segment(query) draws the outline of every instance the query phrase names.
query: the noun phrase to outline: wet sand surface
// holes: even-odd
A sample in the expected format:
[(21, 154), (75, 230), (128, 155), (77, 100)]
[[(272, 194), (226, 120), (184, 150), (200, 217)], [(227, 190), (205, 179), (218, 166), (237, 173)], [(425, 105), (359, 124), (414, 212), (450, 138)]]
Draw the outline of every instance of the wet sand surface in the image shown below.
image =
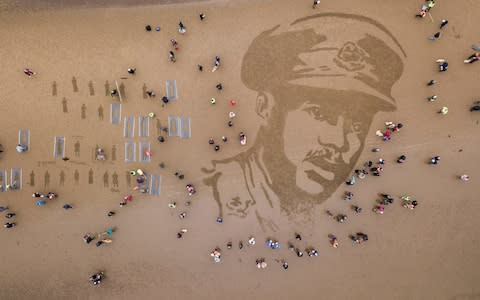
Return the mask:
[[(468, 112), (470, 106), (478, 97), (479, 64), (465, 65), (461, 62), (472, 53), (471, 44), (480, 42), (472, 25), (480, 8), (480, 2), (438, 3), (428, 18), (415, 20), (421, 1), (388, 2), (373, 0), (358, 6), (346, 0), (324, 1), (314, 12), (309, 2), (279, 0), (227, 2), (76, 9), (13, 10), (0, 12), (0, 25), (2, 69), (0, 76), (1, 127), (0, 143), (4, 146), (0, 169), (23, 168), (23, 189), (0, 193), (0, 204), (16, 212), (17, 228), (0, 230), (2, 249), (0, 299), (292, 299), (479, 299), (480, 234), (478, 230), (479, 126), (480, 114)], [(369, 177), (351, 187), (341, 184), (327, 200), (310, 208), (308, 213), (296, 214), (293, 208), (274, 220), (276, 230), (264, 229), (253, 212), (239, 218), (224, 213), (224, 223), (215, 224), (219, 209), (201, 169), (211, 167), (211, 161), (225, 159), (249, 150), (263, 121), (255, 112), (257, 92), (247, 89), (240, 76), (242, 60), (253, 39), (265, 30), (320, 12), (342, 12), (370, 17), (386, 27), (396, 38), (406, 52), (403, 74), (391, 91), (398, 109), (376, 114), (366, 136), (365, 145), (356, 165), (383, 157), (387, 162), (382, 177)], [(140, 139), (137, 126), (133, 139), (123, 137), (123, 125), (110, 124), (110, 104), (116, 102), (106, 93), (116, 82), (125, 86), (122, 117), (157, 113), (150, 123), (150, 137)], [(162, 176), (160, 197), (133, 193), (134, 201), (120, 209), (121, 198), (132, 191), (126, 173), (137, 168)], [(171, 137), (162, 145), (155, 140), (170, 115), (191, 117), (191, 139)], [(124, 163), (124, 142), (151, 141), (153, 155), (150, 163)], [(110, 226), (116, 227), (112, 244), (96, 247), (81, 240), (86, 232), (100, 232)], [(404, 128), (386, 144), (374, 134), (388, 120), (404, 123)], [(380, 191), (394, 195), (396, 201), (382, 216), (370, 212)], [(163, 108), (159, 99), (165, 92), (165, 80), (177, 80), (178, 98)], [(31, 129), (31, 149), (25, 153), (15, 153), (19, 128)], [(286, 248), (289, 240), (301, 247), (316, 247), (320, 256), (298, 258)], [(52, 156), (54, 136), (65, 136), (67, 162)], [(42, 207), (35, 206), (32, 192), (58, 192), (59, 198)], [(241, 192), (246, 188), (234, 170), (225, 169), (223, 174), (231, 177), (228, 189)], [(365, 209), (355, 216), (341, 196), (347, 189), (355, 193), (354, 202)], [(401, 207), (399, 195), (412, 195), (421, 202), (413, 212)], [(217, 139), (224, 134), (231, 138), (216, 154), (207, 142), (211, 136)], [(227, 128), (229, 99), (238, 99), (234, 128)], [(369, 233), (369, 242), (353, 246), (347, 235), (360, 231)], [(108, 274), (101, 286), (93, 287), (87, 278), (100, 268)], [(180, 47), (175, 65), (167, 60), (171, 37), (178, 40)], [(350, 219), (343, 225), (325, 215), (325, 210), (348, 213)], [(450, 19), (438, 42), (426, 38), (436, 32), (442, 17)], [(107, 161), (95, 161), (93, 152), (97, 144), (106, 149)], [(279, 239), (283, 248), (271, 251), (263, 245), (266, 238)], [(222, 250), (222, 262), (216, 265), (208, 253), (218, 245)], [(449, 71), (439, 74), (435, 59), (448, 58)], [(237, 242), (255, 236), (258, 244), (238, 250)], [(249, 144), (242, 148), (235, 139), (239, 131), (247, 132)], [(269, 265), (264, 271), (256, 269), (255, 258), (265, 257)], [(340, 247), (334, 250), (328, 243), (328, 233), (339, 237)], [(189, 198), (185, 192), (185, 183), (194, 183), (198, 193)], [(157, 93), (156, 99), (144, 99), (143, 85)], [(428, 159), (436, 154), (442, 156), (439, 166), (428, 166)], [(217, 72), (210, 72), (216, 54), (223, 59)], [(29, 79), (21, 71), (28, 66), (39, 74)], [(184, 36), (178, 34), (177, 25), (180, 19), (188, 29)], [(285, 272), (275, 260), (286, 259), (291, 267)], [(407, 154), (407, 162), (401, 165), (394, 162), (400, 154)], [(161, 26), (161, 31), (145, 32), (144, 25)], [(137, 74), (129, 77), (126, 71), (129, 66), (136, 66)], [(470, 182), (457, 180), (458, 174), (470, 174)], [(189, 228), (182, 239), (175, 237), (180, 228)], [(182, 182), (173, 175), (178, 169), (186, 175)], [(436, 113), (444, 105), (451, 111), (445, 116)], [(425, 87), (430, 78), (440, 81), (436, 86)], [(222, 81), (225, 89), (219, 94), (214, 85)], [(435, 93), (440, 99), (432, 103), (425, 99)], [(294, 232), (302, 233), (303, 241), (294, 241)], [(202, 11), (208, 16), (202, 23), (197, 16)], [(118, 213), (110, 219), (105, 215), (110, 209)], [(177, 218), (181, 211), (188, 211), (187, 219)], [(178, 203), (174, 210), (166, 206), (171, 200)], [(61, 209), (66, 202), (75, 206), (70, 210)], [(197, 63), (205, 66), (204, 73), (197, 72)], [(118, 174), (118, 187), (113, 184), (113, 173)], [(229, 251), (225, 244), (231, 240), (235, 246)], [(371, 153), (373, 147), (381, 147), (381, 153)], [(217, 105), (213, 106), (208, 101), (216, 96)], [(185, 200), (192, 200), (192, 206), (184, 207)], [(100, 104), (103, 109), (103, 120), (99, 116)], [(112, 161), (112, 146), (117, 149)], [(77, 141), (80, 152), (74, 154)]]

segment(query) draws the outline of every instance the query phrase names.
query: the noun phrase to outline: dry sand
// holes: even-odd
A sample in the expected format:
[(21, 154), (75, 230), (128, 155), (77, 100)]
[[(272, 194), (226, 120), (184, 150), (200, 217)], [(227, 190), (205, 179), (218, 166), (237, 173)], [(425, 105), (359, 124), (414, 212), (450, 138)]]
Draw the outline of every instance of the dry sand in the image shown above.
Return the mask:
[[(471, 1), (439, 2), (432, 12), (433, 21), (413, 19), (422, 1), (387, 1), (373, 0), (354, 5), (348, 0), (323, 1), (316, 12), (312, 11), (309, 1), (279, 1), (200, 2), (195, 4), (73, 9), (53, 7), (41, 10), (17, 8), (0, 12), (1, 60), (0, 87), (2, 142), (5, 149), (0, 164), (2, 169), (23, 168), (23, 190), (0, 193), (0, 205), (9, 205), (17, 214), (17, 228), (0, 230), (1, 252), (0, 299), (304, 299), (480, 299), (480, 254), (478, 183), (479, 115), (468, 112), (469, 106), (478, 96), (479, 65), (464, 65), (461, 61), (471, 54), (470, 45), (478, 41), (473, 25), (480, 10), (480, 2)], [(397, 111), (375, 115), (360, 161), (378, 158), (367, 149), (380, 144), (388, 165), (382, 178), (371, 178), (351, 188), (365, 212), (350, 218), (347, 224), (339, 224), (323, 214), (325, 209), (351, 214), (341, 195), (347, 188), (343, 185), (304, 221), (275, 220), (282, 229), (273, 234), (285, 247), (278, 252), (265, 249), (262, 241), (273, 233), (263, 231), (254, 218), (237, 219), (226, 216), (223, 225), (214, 224), (217, 208), (209, 189), (203, 185), (204, 174), (199, 170), (212, 160), (230, 157), (246, 149), (232, 142), (215, 154), (206, 142), (210, 136), (221, 136), (226, 130), (227, 98), (239, 99), (235, 130), (245, 130), (253, 142), (261, 120), (254, 114), (256, 93), (246, 88), (240, 78), (241, 60), (253, 38), (266, 29), (310, 15), (317, 12), (346, 12), (371, 17), (387, 27), (400, 42), (407, 54), (404, 74), (392, 90), (398, 104)], [(110, 125), (109, 117), (110, 96), (106, 96), (104, 85), (127, 75), (125, 70), (134, 64), (139, 73), (124, 81), (127, 101), (122, 108), (123, 115), (138, 115), (154, 111), (164, 127), (169, 114), (183, 115), (192, 117), (192, 139), (169, 138), (163, 145), (156, 142), (156, 122), (151, 123), (152, 160), (150, 164), (124, 164), (122, 126)], [(128, 191), (125, 172), (136, 167), (162, 175), (161, 197), (137, 195), (132, 203), (120, 209), (117, 204)], [(418, 209), (409, 212), (396, 203), (382, 217), (369, 212), (379, 191), (394, 195), (411, 194), (421, 201)], [(143, 84), (162, 95), (166, 79), (177, 79), (179, 100), (163, 108), (155, 101), (142, 98)], [(297, 230), (303, 234), (302, 246), (315, 246), (320, 252), (318, 259), (296, 258), (285, 246)], [(99, 231), (115, 225), (114, 243), (103, 247), (83, 244), (83, 233)], [(390, 143), (382, 143), (374, 134), (385, 120), (401, 121), (406, 126)], [(183, 185), (188, 181), (196, 184), (198, 192), (185, 220), (177, 218), (186, 198)], [(52, 159), (52, 142), (55, 135), (66, 136), (68, 162)], [(18, 128), (31, 128), (31, 150), (23, 154), (15, 153)], [(52, 190), (61, 196), (45, 207), (35, 207), (31, 192)], [(111, 146), (117, 145), (117, 161), (96, 162), (91, 154), (97, 143), (105, 147), (111, 159)], [(254, 249), (225, 249), (225, 242), (243, 240), (253, 233), (259, 242)], [(367, 244), (353, 247), (346, 236), (357, 231), (365, 231), (371, 236)], [(178, 38), (181, 47), (176, 64), (168, 63), (169, 38)], [(88, 276), (99, 268), (107, 271), (107, 278), (99, 288), (89, 285)], [(195, 71), (198, 62), (210, 69), (215, 54), (222, 57), (222, 68), (215, 73)], [(425, 38), (435, 32), (442, 17), (450, 20), (440, 40), (432, 42)], [(438, 75), (434, 60), (441, 57), (449, 58), (450, 70)], [(217, 245), (223, 248), (222, 264), (214, 264), (208, 252)], [(215, 108), (207, 100), (217, 93), (214, 85), (220, 81), (226, 85)], [(270, 265), (264, 272), (255, 269), (254, 260), (264, 255)], [(333, 232), (340, 238), (340, 248), (332, 249), (326, 237)], [(425, 163), (434, 154), (442, 156), (441, 164), (433, 169)], [(39, 74), (30, 80), (21, 72), (27, 65)], [(180, 37), (176, 27), (180, 19), (185, 22), (188, 32)], [(144, 24), (161, 25), (161, 32), (144, 32)], [(291, 268), (286, 272), (273, 260), (286, 258)], [(404, 152), (409, 160), (403, 165), (394, 164), (394, 159)], [(187, 180), (180, 183), (172, 174), (178, 169), (184, 172)], [(461, 173), (469, 173), (472, 179), (468, 184), (455, 179)], [(435, 111), (444, 104), (450, 108), (449, 115), (441, 116)], [(183, 227), (190, 229), (183, 239), (176, 239), (176, 232)], [(428, 89), (424, 83), (435, 77), (441, 83)], [(96, 113), (100, 104), (104, 107), (105, 120), (99, 120)], [(173, 199), (180, 204), (176, 210), (169, 210), (166, 205)], [(111, 175), (117, 172), (120, 186), (113, 188)], [(440, 96), (436, 103), (425, 101), (433, 92)], [(78, 140), (81, 146), (80, 156), (74, 156), (74, 144)], [(205, 12), (208, 19), (202, 24), (198, 19), (199, 12)], [(104, 215), (112, 208), (118, 212), (113, 219)], [(108, 188), (102, 181), (105, 171), (110, 175)], [(64, 96), (67, 100), (68, 114), (61, 111)], [(63, 203), (72, 203), (74, 210), (63, 211)], [(93, 184), (87, 183), (90, 168), (94, 171)], [(78, 92), (73, 92), (72, 77), (76, 77)], [(86, 119), (80, 118), (83, 103), (86, 107)], [(57, 83), (57, 96), (52, 96), (52, 84)], [(93, 84), (95, 95), (89, 95), (89, 81)], [(46, 171), (50, 176), (48, 187), (44, 188)], [(65, 174), (64, 186), (59, 184), (62, 170)], [(30, 182), (30, 172), (35, 173), (35, 183)], [(78, 185), (73, 178), (77, 169), (79, 176)], [(158, 167), (160, 162), (166, 162), (165, 170)], [(232, 182), (232, 189), (243, 189)]]

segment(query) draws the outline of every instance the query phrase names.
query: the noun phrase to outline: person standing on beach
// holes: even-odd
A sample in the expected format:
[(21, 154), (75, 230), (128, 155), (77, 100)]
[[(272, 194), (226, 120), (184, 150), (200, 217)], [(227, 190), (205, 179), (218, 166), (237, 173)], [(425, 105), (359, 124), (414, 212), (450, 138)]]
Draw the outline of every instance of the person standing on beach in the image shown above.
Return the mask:
[(314, 0), (313, 3), (312, 9), (313, 8), (314, 9), (320, 4), (320, 0)]
[(129, 74), (134, 75), (136, 71), (136, 68), (128, 68), (127, 71)]
[(480, 111), (480, 101), (476, 101), (470, 109), (470, 112), (476, 111)]
[(181, 35), (182, 33), (182, 35), (186, 33), (186, 28), (182, 22), (180, 21), (178, 26), (178, 30)]
[(480, 58), (480, 52), (475, 52), (475, 53), (468, 57), (468, 59), (464, 60), (464, 63), (469, 64), (473, 63), (479, 60)]
[(448, 20), (447, 19), (443, 19), (441, 20), (440, 29), (441, 29), (448, 24)]
[(435, 34), (427, 38), (430, 40), (437, 40), (439, 39), (441, 34), (440, 32), (436, 32)]
[(207, 16), (203, 13), (202, 13), (199, 15), (200, 21), (204, 21), (206, 17)]
[(172, 62), (176, 62), (176, 58), (174, 53), (173, 51), (169, 51), (169, 60)]
[(23, 71), (25, 75), (26, 75), (31, 78), (33, 76), (37, 74), (30, 69), (29, 68), (25, 68)]
[(221, 57), (217, 56), (216, 55), (214, 65), (212, 71), (213, 72), (215, 72), (218, 68), (220, 65), (220, 58)]

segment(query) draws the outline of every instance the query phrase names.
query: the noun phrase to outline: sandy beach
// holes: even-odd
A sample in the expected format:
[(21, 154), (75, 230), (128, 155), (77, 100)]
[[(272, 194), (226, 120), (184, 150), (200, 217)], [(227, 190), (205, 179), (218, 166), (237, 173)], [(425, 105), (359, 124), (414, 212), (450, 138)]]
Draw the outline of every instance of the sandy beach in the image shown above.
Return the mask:
[[(12, 220), (15, 228), (1, 228), (0, 299), (369, 299), (417, 299), (480, 300), (480, 235), (477, 221), (479, 181), (480, 112), (469, 112), (471, 104), (479, 99), (480, 63), (466, 64), (462, 62), (474, 52), (470, 46), (480, 42), (473, 24), (480, 10), (480, 2), (463, 0), (456, 2), (439, 1), (426, 18), (414, 18), (424, 2), (410, 0), (401, 2), (372, 0), (361, 2), (324, 0), (313, 10), (311, 1), (124, 1), (113, 3), (84, 1), (5, 1), (0, 7), (0, 55), (3, 70), (0, 74), (1, 134), (0, 173), (5, 172), (10, 182), (12, 169), (22, 169), (20, 189), (0, 192), (0, 205), (17, 214)], [(347, 120), (347, 112), (359, 125), (352, 121), (350, 131), (340, 130), (346, 137), (335, 156), (326, 148), (313, 158), (304, 158), (309, 136), (320, 134), (335, 141), (337, 135), (322, 128)], [(128, 172), (138, 169), (161, 178), (157, 195), (133, 190), (135, 179)], [(382, 175), (358, 179), (354, 186), (344, 184), (367, 161), (381, 158), (386, 161)], [(302, 99), (301, 110), (310, 112), (316, 97), (322, 98), (321, 113), (314, 124), (287, 106)], [(83, 242), (84, 234), (99, 232), (113, 226), (112, 243), (98, 247)], [(396, 201), (381, 215), (372, 212), (380, 193), (391, 194)], [(189, 126), (177, 128), (184, 138), (164, 132), (173, 116), (189, 118)], [(283, 91), (280, 81), (306, 86), (311, 74), (322, 89)], [(385, 130), (385, 120), (404, 124), (387, 143), (374, 133)], [(30, 131), (30, 147), (26, 153), (15, 152), (20, 128)], [(42, 207), (35, 205), (34, 192), (55, 192), (59, 196)], [(290, 242), (303, 250), (311, 247), (318, 250), (318, 257), (299, 257), (287, 248)], [(167, 80), (176, 80), (176, 98), (162, 105)], [(420, 204), (413, 211), (402, 207), (401, 195), (412, 195)], [(135, 162), (125, 162), (125, 146), (129, 142), (136, 144)], [(64, 155), (53, 156), (55, 137), (65, 137)], [(369, 241), (354, 245), (348, 236), (357, 232), (368, 233)], [(102, 269), (106, 275), (100, 286), (93, 286), (87, 278)], [(146, 136), (142, 136), (138, 118), (152, 112)], [(150, 143), (151, 161), (141, 162), (141, 143)], [(126, 116), (134, 119), (133, 137), (125, 137), (124, 124)], [(118, 125), (111, 122), (111, 104), (122, 106)], [(438, 41), (426, 38), (438, 31), (441, 19), (449, 19)], [(311, 175), (327, 161), (339, 163), (321, 174)], [(439, 73), (436, 59), (448, 59), (449, 71)], [(341, 224), (325, 212), (348, 214), (348, 220)], [(221, 250), (221, 263), (214, 263), (209, 253), (218, 246)], [(264, 246), (267, 239), (279, 240), (281, 248), (275, 251)], [(97, 145), (105, 150), (106, 161), (94, 159)], [(368, 71), (378, 82), (365, 81), (357, 74)], [(257, 258), (265, 258), (268, 268), (258, 270), (255, 264)], [(109, 94), (118, 82), (123, 101)], [(126, 194), (133, 194), (133, 201), (122, 207), (118, 205)], [(237, 139), (240, 132), (246, 133), (249, 142), (243, 147)], [(339, 248), (330, 246), (328, 234), (338, 236)], [(191, 182), (198, 191), (190, 197), (184, 189)], [(211, 73), (216, 56), (222, 57), (219, 69)], [(435, 154), (442, 158), (437, 166), (427, 163)], [(212, 137), (221, 148), (217, 153), (207, 141)], [(346, 190), (355, 193), (351, 202), (342, 199)], [(30, 79), (22, 72), (27, 67), (37, 73)], [(186, 35), (177, 32), (180, 20), (186, 27)], [(402, 153), (408, 157), (403, 165), (395, 162)], [(450, 108), (447, 116), (437, 113), (442, 106)], [(170, 39), (178, 40), (179, 51), (173, 50)], [(175, 51), (176, 63), (169, 62), (169, 51)], [(457, 179), (462, 173), (470, 176), (468, 183)], [(252, 235), (258, 241), (253, 247), (246, 244)], [(351, 205), (363, 207), (360, 214), (353, 213)], [(185, 179), (179, 181), (174, 172), (184, 173)], [(189, 229), (180, 239), (177, 234), (182, 228)], [(288, 271), (281, 267), (282, 260), (289, 262)], [(155, 91), (156, 97), (147, 97), (146, 90)], [(128, 74), (126, 69), (135, 66), (135, 75)], [(434, 86), (426, 86), (431, 79), (439, 81)], [(271, 121), (282, 112), (286, 118)], [(156, 139), (160, 135), (167, 139), (163, 144)], [(302, 241), (295, 240), (295, 232), (302, 235)], [(323, 53), (311, 59), (309, 52)], [(206, 19), (200, 22), (199, 13), (205, 13)], [(353, 56), (342, 56), (340, 48)], [(438, 94), (436, 102), (426, 99)], [(61, 208), (68, 202), (74, 209)], [(354, 60), (360, 52), (364, 60)], [(222, 82), (221, 92), (214, 86)], [(316, 157), (330, 154), (332, 159)], [(229, 120), (230, 110), (237, 115)], [(147, 23), (154, 29), (147, 33)], [(215, 223), (221, 215), (223, 224)]]

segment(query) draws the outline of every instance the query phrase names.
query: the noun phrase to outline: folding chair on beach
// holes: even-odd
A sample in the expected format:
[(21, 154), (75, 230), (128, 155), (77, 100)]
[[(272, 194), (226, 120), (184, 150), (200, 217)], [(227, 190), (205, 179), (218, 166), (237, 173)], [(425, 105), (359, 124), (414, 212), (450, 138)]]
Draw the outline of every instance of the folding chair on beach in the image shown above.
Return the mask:
[(134, 137), (135, 125), (135, 120), (134, 116), (125, 116), (124, 119), (124, 137), (128, 138), (132, 138)]
[(13, 189), (21, 189), (22, 187), (22, 169), (20, 168), (12, 168), (11, 171), (10, 183), (10, 187)]
[(54, 141), (54, 149), (53, 153), (55, 158), (64, 158), (65, 156), (65, 137), (61, 136), (55, 136)]
[(177, 91), (176, 80), (166, 80), (166, 95), (168, 99), (169, 100), (171, 101), (179, 99), (178, 98)]
[(111, 111), (110, 116), (111, 124), (116, 125), (120, 125), (121, 121), (121, 103), (112, 103), (111, 106)]
[(7, 171), (5, 169), (1, 169), (3, 170), (0, 170), (0, 192), (4, 192), (6, 191), (7, 179)]
[(129, 141), (125, 142), (125, 162), (129, 163), (137, 161), (136, 160), (136, 143), (133, 141)]
[(19, 129), (18, 138), (18, 144), (22, 145), (27, 146), (27, 152), (30, 148), (30, 130), (28, 129)]
[(149, 194), (152, 195), (156, 196), (160, 196), (161, 187), (160, 189), (161, 181), (161, 176), (158, 174), (152, 174), (150, 175), (149, 186)]
[(190, 118), (188, 117), (182, 117), (180, 118), (181, 122), (180, 133), (181, 138), (186, 139), (191, 137), (191, 133)]
[(168, 133), (170, 137), (175, 136), (179, 136), (181, 127), (180, 120), (177, 116), (169, 116), (168, 119)]
[(144, 141), (143, 142), (139, 142), (139, 147), (140, 151), (139, 156), (140, 162), (150, 162), (151, 160), (151, 158), (149, 154), (150, 150), (150, 142)]
[(140, 137), (148, 137), (149, 135), (149, 122), (150, 118), (147, 116), (139, 116), (138, 119), (139, 128), (138, 133)]

